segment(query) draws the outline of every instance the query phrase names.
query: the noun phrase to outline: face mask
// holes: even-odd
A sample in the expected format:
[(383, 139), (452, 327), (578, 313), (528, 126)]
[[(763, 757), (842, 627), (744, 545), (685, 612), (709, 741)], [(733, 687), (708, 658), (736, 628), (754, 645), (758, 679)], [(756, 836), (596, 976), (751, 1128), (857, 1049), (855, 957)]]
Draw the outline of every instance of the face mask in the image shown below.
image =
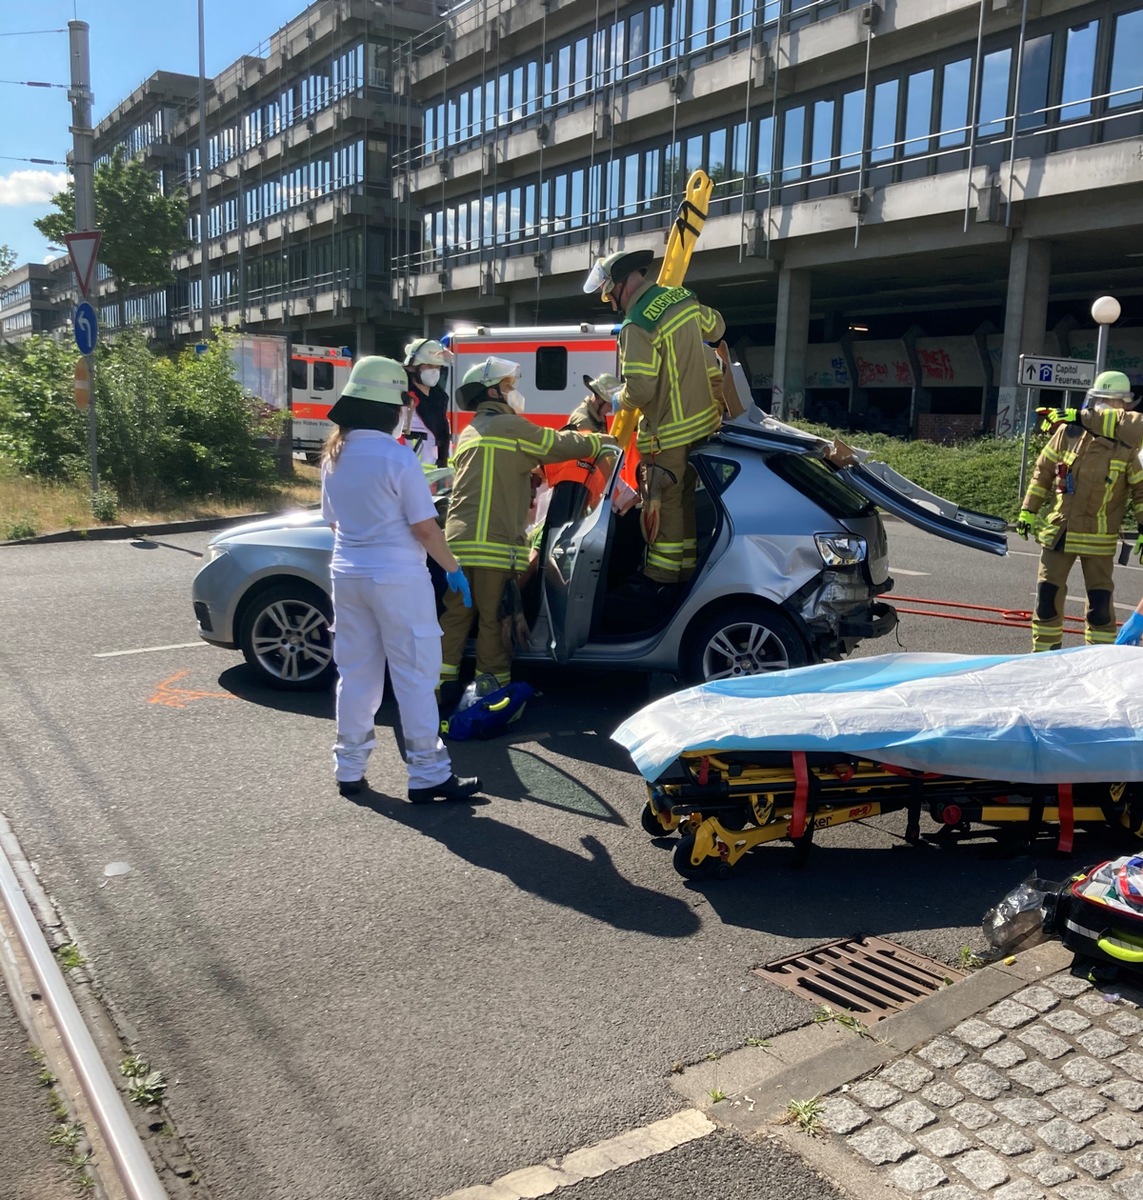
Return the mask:
[(441, 372), (439, 368), (423, 368), (420, 373), (420, 381), (430, 388), (436, 385), (440, 381)]
[(526, 404), (525, 399), (518, 390), (513, 389), (502, 394), (502, 398), (516, 413), (521, 414), (525, 411)]

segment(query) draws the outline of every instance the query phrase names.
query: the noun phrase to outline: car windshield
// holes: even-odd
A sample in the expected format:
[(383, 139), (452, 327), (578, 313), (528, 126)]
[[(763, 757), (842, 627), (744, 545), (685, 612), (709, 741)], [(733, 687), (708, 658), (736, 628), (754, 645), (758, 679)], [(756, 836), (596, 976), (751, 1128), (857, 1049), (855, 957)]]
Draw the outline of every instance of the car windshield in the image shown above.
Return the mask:
[(874, 507), (866, 497), (837, 477), (827, 465), (817, 458), (791, 454), (775, 454), (768, 458), (767, 464), (773, 472), (820, 506), (826, 512), (837, 519), (856, 518), (865, 515)]

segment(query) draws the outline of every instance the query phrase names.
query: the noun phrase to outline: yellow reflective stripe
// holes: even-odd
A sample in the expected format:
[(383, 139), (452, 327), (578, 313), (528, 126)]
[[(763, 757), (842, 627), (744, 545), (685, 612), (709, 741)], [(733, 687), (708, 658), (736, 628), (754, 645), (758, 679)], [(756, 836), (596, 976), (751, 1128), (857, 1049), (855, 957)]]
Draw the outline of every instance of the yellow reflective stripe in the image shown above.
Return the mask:
[(1109, 644), (1114, 642), (1117, 635), (1116, 631), (1112, 631), (1088, 627), (1085, 633), (1085, 643), (1090, 644)]
[[(1037, 484), (1031, 484), (1027, 491), (1027, 497), (1039, 498), (1042, 499), (1047, 497), (1048, 493), (1047, 489)], [(1026, 502), (1022, 507), (1030, 509), (1031, 506)]]
[(459, 665), (449, 664), (442, 664), (441, 672), (439, 677), (441, 682), (446, 682), (454, 680), (458, 677), (459, 671)]
[(517, 444), (519, 448), (526, 448), (542, 456), (549, 453), (555, 441), (556, 431), (547, 427), (537, 427), (536, 431), (540, 436), (538, 441), (532, 441), (522, 438), (518, 439)]
[(1048, 443), (1042, 452), (1042, 456), (1049, 461), (1056, 463), (1063, 461), (1064, 457), (1063, 452), (1056, 448), (1054, 448)]
[(654, 361), (645, 361), (633, 359), (624, 359), (623, 364), (623, 371), (624, 375), (653, 376), (657, 374), (657, 363)]

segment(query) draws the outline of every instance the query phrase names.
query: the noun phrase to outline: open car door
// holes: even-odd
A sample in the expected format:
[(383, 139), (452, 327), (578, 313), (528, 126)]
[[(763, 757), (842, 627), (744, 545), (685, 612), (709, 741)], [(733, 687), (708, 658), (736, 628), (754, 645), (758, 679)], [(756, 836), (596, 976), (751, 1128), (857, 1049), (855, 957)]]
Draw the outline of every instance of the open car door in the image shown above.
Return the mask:
[(1003, 556), (1007, 553), (1006, 521), (1002, 517), (979, 513), (929, 492), (871, 456), (871, 452), (828, 441), (779, 421), (755, 409), (753, 413), (723, 426), (719, 436), (734, 442), (768, 448), (778, 445), (788, 452), (813, 455), (831, 464), (839, 477), (878, 507), (932, 534), (969, 547)]
[(611, 526), (611, 498), (623, 452), (615, 445), (604, 445), (596, 459), (580, 461), (579, 479), (564, 479), (554, 485), (541, 549), (543, 600), (551, 633), (550, 652), (559, 663), (566, 663), (574, 651), (588, 640), (597, 610), (602, 604)]

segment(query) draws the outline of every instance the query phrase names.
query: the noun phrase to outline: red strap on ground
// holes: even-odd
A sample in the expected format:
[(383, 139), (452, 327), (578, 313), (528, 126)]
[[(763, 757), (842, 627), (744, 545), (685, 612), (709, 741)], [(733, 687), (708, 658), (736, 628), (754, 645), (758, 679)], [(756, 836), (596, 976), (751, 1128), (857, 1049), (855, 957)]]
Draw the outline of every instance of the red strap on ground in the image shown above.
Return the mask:
[(1069, 853), (1073, 850), (1074, 832), (1074, 818), (1072, 785), (1068, 783), (1057, 784), (1058, 798), (1059, 836), (1057, 850), (1063, 853)]
[(791, 754), (796, 785), (791, 819), (789, 827), (789, 837), (795, 839), (803, 837), (805, 830), (809, 789), (808, 767), (805, 752), (796, 751)]

